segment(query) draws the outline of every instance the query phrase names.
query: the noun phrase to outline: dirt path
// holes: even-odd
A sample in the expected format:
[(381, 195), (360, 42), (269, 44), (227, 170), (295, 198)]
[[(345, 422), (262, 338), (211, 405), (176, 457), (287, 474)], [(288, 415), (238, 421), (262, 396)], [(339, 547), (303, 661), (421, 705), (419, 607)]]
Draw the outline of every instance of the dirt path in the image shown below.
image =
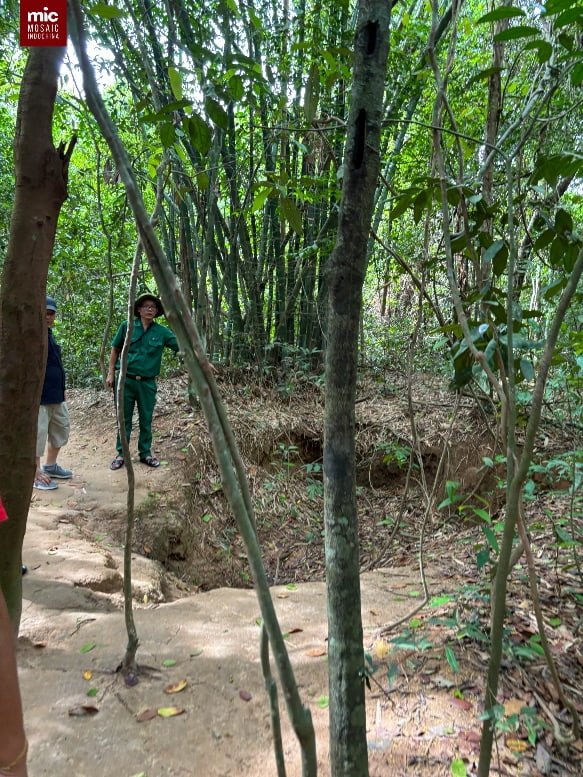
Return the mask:
[[(93, 538), (81, 527), (92, 511), (118, 511), (125, 506), (126, 473), (109, 471), (115, 427), (111, 411), (104, 403), (98, 427), (84, 425), (81, 405), (72, 404), (73, 437), (61, 457), (62, 464), (74, 468), (75, 478), (52, 492), (34, 492), (24, 550), (29, 572), (24, 579), (24, 598), (19, 660), (30, 752), (30, 777), (103, 777), (224, 776), (275, 777), (268, 705), (258, 658), (259, 610), (253, 590), (218, 589), (169, 602), (163, 600), (165, 570), (156, 562), (136, 556), (134, 570), (135, 617), (140, 643), (138, 659), (144, 670), (137, 685), (128, 688), (115, 672), (127, 642), (121, 603), (122, 550), (106, 532)], [(455, 684), (466, 683), (463, 704), (456, 703), (443, 654), (423, 659), (404, 653), (392, 659), (385, 642), (373, 647), (380, 669), (367, 697), (371, 775), (447, 775), (454, 756), (464, 755), (472, 765), (477, 749), (479, 687), (469, 663)], [(317, 735), (319, 774), (328, 775), (328, 735), (325, 586), (319, 582), (273, 588), (273, 596), (303, 699), (311, 711)], [(402, 567), (365, 574), (362, 579), (362, 610), (366, 644), (370, 647), (380, 626), (408, 613), (420, 585), (415, 568)], [(166, 462), (157, 472), (136, 464), (136, 502), (144, 501), (150, 492), (163, 490), (173, 467), (180, 467), (169, 441), (158, 440), (156, 451)], [(301, 775), (299, 752), (281, 703), (289, 777)], [(140, 713), (174, 705), (184, 713), (166, 720), (158, 715), (139, 723)], [(396, 678), (394, 695), (383, 691), (389, 666)], [(433, 575), (432, 594), (439, 594), (448, 582)], [(185, 689), (174, 695), (164, 689), (185, 680)]]

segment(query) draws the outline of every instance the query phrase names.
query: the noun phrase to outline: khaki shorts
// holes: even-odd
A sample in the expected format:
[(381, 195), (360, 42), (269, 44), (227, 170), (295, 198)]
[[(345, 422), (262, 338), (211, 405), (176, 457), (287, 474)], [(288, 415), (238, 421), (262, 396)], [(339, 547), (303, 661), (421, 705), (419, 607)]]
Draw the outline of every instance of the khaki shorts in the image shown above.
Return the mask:
[(52, 447), (56, 448), (60, 448), (68, 442), (69, 436), (70, 424), (68, 411), (66, 402), (56, 404), (40, 405), (38, 418), (37, 439), (36, 456), (39, 458), (43, 456), (47, 440)]

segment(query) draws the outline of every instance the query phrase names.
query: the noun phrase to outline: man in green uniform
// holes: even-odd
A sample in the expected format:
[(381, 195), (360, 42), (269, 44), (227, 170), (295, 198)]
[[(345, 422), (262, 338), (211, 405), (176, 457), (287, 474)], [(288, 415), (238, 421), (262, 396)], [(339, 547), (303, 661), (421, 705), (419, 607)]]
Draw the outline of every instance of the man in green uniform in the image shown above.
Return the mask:
[[(126, 379), (124, 386), (124, 415), (126, 435), (129, 443), (132, 427), (132, 418), (135, 404), (138, 408), (139, 422), (138, 450), (140, 461), (150, 467), (158, 467), (160, 462), (152, 453), (152, 420), (157, 391), (156, 378), (160, 373), (162, 353), (166, 346), (177, 353), (179, 348), (175, 335), (167, 328), (153, 321), (157, 317), (163, 315), (163, 308), (160, 299), (151, 294), (142, 294), (136, 301), (134, 307), (135, 318), (131, 344), (129, 348)], [(106, 382), (106, 386), (113, 387), (116, 381), (116, 368), (119, 368), (119, 359), (127, 329), (127, 322), (122, 322), (113, 340)], [(111, 464), (111, 469), (116, 470), (124, 466), (124, 460), (119, 432), (116, 445), (117, 454)]]

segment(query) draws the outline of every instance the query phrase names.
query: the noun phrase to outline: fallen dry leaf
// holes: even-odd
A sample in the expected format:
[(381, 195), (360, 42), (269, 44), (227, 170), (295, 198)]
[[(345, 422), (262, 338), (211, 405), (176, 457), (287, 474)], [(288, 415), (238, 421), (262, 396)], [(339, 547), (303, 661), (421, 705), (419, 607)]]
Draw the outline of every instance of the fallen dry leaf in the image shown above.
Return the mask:
[(182, 679), (176, 683), (168, 685), (163, 691), (167, 694), (174, 694), (178, 693), (182, 691), (187, 687), (188, 683), (188, 679)]
[(323, 648), (313, 648), (306, 651), (304, 655), (311, 657), (318, 657), (325, 656), (327, 651)]
[(141, 711), (141, 712), (136, 715), (136, 720), (139, 722), (145, 722), (153, 719), (157, 717), (158, 713), (156, 709), (148, 708)]
[(449, 701), (452, 705), (457, 707), (462, 710), (467, 711), (472, 709), (472, 703), (466, 700), (455, 697), (450, 697)]
[(389, 644), (383, 639), (379, 639), (374, 642), (372, 649), (373, 656), (379, 660), (385, 659), (390, 653), (391, 649)]
[(521, 709), (525, 706), (528, 706), (524, 700), (513, 698), (504, 703), (504, 710), (506, 716), (516, 715), (520, 714)]
[(299, 633), (303, 632), (303, 629), (301, 628), (296, 627), (291, 629), (288, 632), (288, 634), (292, 634)]
[(87, 670), (83, 672), (83, 679), (87, 681), (90, 681), (93, 677), (93, 672), (89, 670)]
[(507, 747), (514, 752), (525, 752), (529, 746), (527, 741), (519, 739), (508, 737), (505, 741)]
[(70, 716), (76, 716), (80, 717), (92, 715), (98, 713), (99, 709), (92, 705), (79, 705), (69, 709), (68, 714)]
[(239, 690), (239, 695), (242, 700), (247, 702), (251, 700), (253, 695), (249, 692), (245, 690)]
[(184, 709), (175, 707), (161, 707), (163, 708), (158, 708), (157, 713), (160, 717), (167, 718), (182, 715), (185, 711)]
[(470, 751), (474, 751), (479, 750), (481, 739), (481, 733), (470, 730), (463, 730), (458, 733), (458, 741), (460, 744), (460, 746), (466, 745)]

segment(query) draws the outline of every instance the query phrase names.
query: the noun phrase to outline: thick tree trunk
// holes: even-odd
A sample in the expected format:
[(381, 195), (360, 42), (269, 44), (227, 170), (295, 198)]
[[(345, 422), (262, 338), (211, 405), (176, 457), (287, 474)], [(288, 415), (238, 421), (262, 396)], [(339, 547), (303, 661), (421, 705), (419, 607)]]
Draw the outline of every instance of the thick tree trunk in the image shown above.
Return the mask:
[(47, 348), (45, 305), (47, 272), (52, 253), (59, 213), (67, 193), (66, 176), (68, 156), (54, 148), (51, 129), (59, 70), (65, 48), (37, 47), (31, 49), (21, 85), (15, 140), (15, 169), (16, 185), (6, 260), (2, 272), (0, 302), (0, 492), (10, 519), (0, 526), (0, 581), (13, 623), (18, 626), (21, 610), (21, 552), (34, 477), (37, 422)]
[(356, 33), (352, 94), (344, 166), (344, 176), (337, 242), (330, 261), (324, 464), (324, 481), (329, 638), (330, 756), (332, 777), (368, 776), (363, 646), (360, 599), (358, 523), (356, 505), (354, 438), (355, 427), (354, 410), (359, 323), (362, 306), (362, 289), (366, 268), (367, 246), (379, 166), (379, 144), (388, 47), (390, 11), (386, 0), (360, 0)]

